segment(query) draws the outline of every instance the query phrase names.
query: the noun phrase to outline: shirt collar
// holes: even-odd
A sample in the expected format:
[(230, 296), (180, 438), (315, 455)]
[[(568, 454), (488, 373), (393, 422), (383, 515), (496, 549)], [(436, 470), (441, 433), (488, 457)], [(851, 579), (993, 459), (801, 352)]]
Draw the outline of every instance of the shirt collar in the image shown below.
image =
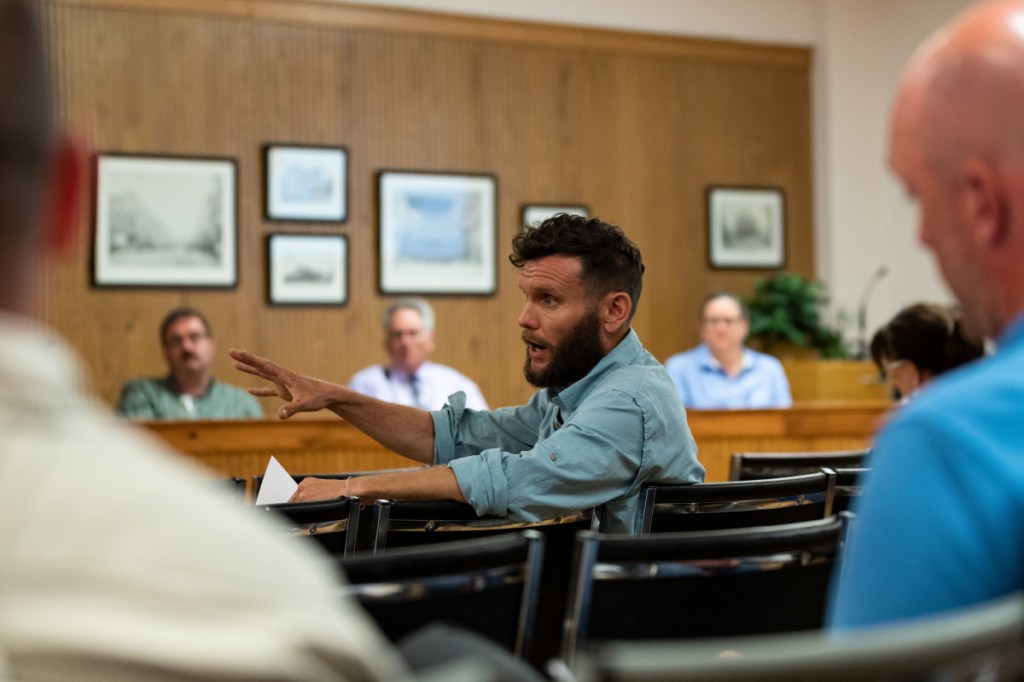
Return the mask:
[(578, 381), (563, 389), (549, 389), (549, 399), (559, 404), (569, 411), (573, 411), (601, 381), (607, 373), (632, 364), (644, 350), (634, 330), (630, 329), (626, 336), (620, 341), (618, 345), (600, 360), (588, 374)]
[[(163, 379), (163, 381), (168, 390), (179, 395), (183, 395), (183, 393), (178, 386), (177, 382), (172, 373)], [(215, 378), (211, 377), (202, 393), (195, 398), (202, 398), (209, 395), (215, 383)]]
[(1006, 328), (996, 341), (996, 349), (1019, 342), (1024, 341), (1024, 313), (1022, 313)]
[[(706, 369), (713, 371), (722, 371), (722, 364), (712, 355), (706, 344), (701, 344), (700, 347), (702, 351), (701, 366)], [(741, 358), (741, 372), (750, 369), (754, 363), (754, 358), (752, 353), (744, 347)]]
[(427, 369), (430, 364), (430, 361), (424, 361), (419, 367), (414, 374), (409, 374), (393, 365), (385, 369), (385, 374), (389, 380), (398, 380), (403, 383), (410, 383), (413, 376), (422, 377), (423, 372)]

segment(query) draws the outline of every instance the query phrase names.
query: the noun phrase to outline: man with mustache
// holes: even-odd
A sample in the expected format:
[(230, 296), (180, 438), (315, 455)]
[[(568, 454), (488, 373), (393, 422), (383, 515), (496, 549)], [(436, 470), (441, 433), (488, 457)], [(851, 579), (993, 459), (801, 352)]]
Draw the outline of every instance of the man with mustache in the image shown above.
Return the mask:
[(201, 312), (192, 308), (183, 307), (171, 310), (160, 325), (161, 344), (169, 372), (166, 377), (138, 378), (126, 382), (122, 387), (116, 410), (119, 416), (144, 419), (216, 419), (261, 418), (263, 414), (260, 403), (244, 390), (215, 380), (211, 369), (215, 351), (215, 345), (209, 323)]
[(685, 411), (664, 368), (645, 350), (630, 325), (642, 287), (643, 262), (639, 251), (620, 229), (596, 219), (559, 214), (514, 238), (511, 262), (521, 270), (519, 284), (526, 301), (518, 320), (526, 346), (525, 377), (539, 389), (526, 405), (482, 412), (466, 409), (464, 395), (456, 393), (443, 409), (432, 412), (381, 402), (346, 388), (297, 373), (242, 350), (230, 351), (239, 369), (275, 384), (250, 391), (258, 396), (278, 396), (288, 402), (278, 410), (283, 420), (298, 412), (329, 409), (397, 453), (434, 466), (418, 471), (357, 477), (346, 480), (304, 479), (293, 499), (306, 500), (352, 495), (365, 499), (446, 499), (469, 502), (479, 514), (492, 514), (524, 521), (535, 521), (596, 506), (604, 532), (640, 532), (640, 487), (647, 482), (689, 483), (702, 481), (705, 474), (685, 419)]

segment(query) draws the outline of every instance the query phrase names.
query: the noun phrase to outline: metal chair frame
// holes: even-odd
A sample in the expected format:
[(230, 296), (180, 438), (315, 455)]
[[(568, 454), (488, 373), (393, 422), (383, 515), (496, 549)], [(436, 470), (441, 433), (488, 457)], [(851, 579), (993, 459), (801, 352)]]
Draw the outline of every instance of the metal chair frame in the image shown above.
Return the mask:
[[(561, 658), (571, 665), (576, 651), (587, 641), (596, 585), (603, 583), (646, 583), (645, 587), (651, 587), (651, 581), (676, 580), (676, 585), (692, 591), (699, 589), (709, 594), (717, 576), (734, 582), (737, 576), (776, 573), (790, 569), (828, 570), (834, 562), (843, 523), (837, 516), (828, 519), (753, 528), (654, 534), (636, 538), (587, 532), (578, 533), (570, 604), (566, 615)], [(793, 604), (791, 593), (771, 594), (771, 598), (778, 598), (780, 612)], [(736, 615), (738, 632), (742, 632), (745, 605), (739, 605)], [(646, 604), (645, 608), (656, 614), (662, 605)], [(825, 593), (820, 595), (823, 616)], [(622, 638), (639, 636), (624, 632)], [(665, 599), (672, 599), (671, 593), (665, 591)]]
[(832, 513), (836, 476), (834, 472), (822, 470), (816, 473), (772, 479), (684, 485), (645, 485), (642, 490), (643, 517), (642, 534), (667, 531), (702, 530), (769, 525), (829, 517)]

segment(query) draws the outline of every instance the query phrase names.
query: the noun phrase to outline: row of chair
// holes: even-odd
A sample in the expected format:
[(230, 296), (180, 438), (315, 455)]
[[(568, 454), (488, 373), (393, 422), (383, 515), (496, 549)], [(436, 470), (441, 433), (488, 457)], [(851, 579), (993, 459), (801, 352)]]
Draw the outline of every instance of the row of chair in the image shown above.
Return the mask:
[[(734, 479), (728, 482), (679, 485), (649, 484), (642, 489), (643, 533), (764, 525), (822, 518), (847, 509), (852, 498), (860, 494), (860, 482), (864, 469), (836, 466), (862, 463), (865, 451), (806, 455), (778, 454), (734, 455)], [(313, 536), (333, 553), (343, 555), (357, 548), (377, 552), (389, 546), (418, 545), (445, 539), (448, 531), (458, 531), (463, 540), (533, 526), (539, 524), (512, 522), (501, 516), (478, 516), (469, 505), (453, 502), (377, 501), (366, 515), (344, 498), (329, 501), (264, 506), (266, 510), (286, 516), (301, 534)], [(594, 520), (588, 511), (543, 521), (542, 526), (558, 526), (563, 537), (570, 537), (576, 529), (592, 526)], [(358, 474), (315, 474), (320, 477), (340, 478)], [(262, 477), (253, 479), (257, 492)], [(759, 474), (760, 478), (751, 478), (751, 472)], [(307, 476), (295, 475), (296, 482)]]
[[(642, 533), (723, 529), (777, 524), (825, 518), (848, 508), (851, 498), (859, 494), (863, 469), (826, 469), (817, 472), (779, 478), (685, 485), (646, 485), (642, 491), (643, 515)], [(388, 546), (409, 546), (456, 538), (466, 539), (539, 526), (568, 537), (583, 527), (598, 530), (589, 510), (535, 523), (512, 522), (503, 517), (477, 516), (470, 505), (447, 501), (399, 501), (379, 500), (366, 511), (352, 498), (343, 497), (320, 501), (266, 505), (262, 508), (286, 518), (296, 533), (313, 536), (332, 553), (343, 556), (357, 548), (377, 552)]]
[[(590, 537), (614, 538), (597, 535), (593, 513), (584, 512), (535, 524), (514, 523), (499, 517), (477, 517), (469, 505), (447, 502), (379, 501), (363, 509), (353, 497), (325, 501), (265, 506), (286, 522), (291, 532), (312, 537), (335, 555), (368, 567), (373, 560), (352, 552), (358, 547), (375, 554), (388, 547), (387, 555), (394, 556), (397, 548), (444, 542), (447, 549), (452, 539), (472, 539), (519, 532), (532, 527), (546, 542), (537, 589), (537, 612), (530, 629), (539, 645), (533, 653), (535, 664), (559, 653), (559, 640), (563, 638), (566, 596), (570, 584), (581, 586), (573, 593), (586, 594), (578, 571), (570, 572), (574, 552), (573, 539), (579, 530), (591, 530)], [(644, 532), (661, 534), (671, 531), (707, 531), (824, 519), (846, 503), (837, 490), (855, 491), (856, 486), (838, 485), (840, 478), (855, 478), (857, 470), (839, 472), (829, 470), (780, 479), (674, 486), (650, 486), (643, 491), (645, 510)], [(418, 563), (431, 549), (414, 550), (409, 562)], [(517, 640), (513, 647), (530, 652), (532, 647)], [(583, 625), (577, 636), (586, 637), (586, 619), (576, 618)], [(562, 650), (572, 650), (575, 645), (563, 641)], [(667, 568), (661, 567), (658, 574), (665, 577)], [(417, 620), (402, 618), (407, 625)]]
[(991, 602), (935, 616), (892, 624), (837, 636), (820, 631), (700, 639), (680, 639), (649, 641), (610, 641), (582, 653), (574, 666), (572, 680), (580, 682), (813, 682), (826, 679), (832, 682), (934, 682), (952, 680), (1018, 681), (1024, 678), (1024, 593), (1015, 593)]
[[(836, 518), (752, 529), (660, 534), (637, 538), (580, 532), (576, 541), (576, 561), (560, 653), (580, 680), (685, 680), (938, 679), (927, 672), (957, 673), (940, 679), (1021, 679), (1024, 598), (1019, 595), (929, 623), (896, 626), (880, 632), (829, 638), (820, 633), (829, 573), (841, 542), (841, 522)], [(360, 600), (390, 638), (397, 639), (420, 626), (440, 619), (459, 624), (488, 637), (528, 660), (533, 649), (544, 539), (540, 532), (531, 531), (350, 557), (339, 564), (349, 578), (345, 592)]]
[[(557, 653), (570, 665), (581, 646), (607, 640), (718, 636), (821, 628), (829, 580), (841, 537), (841, 519), (833, 518), (758, 528), (658, 534), (638, 538), (581, 531), (575, 536), (573, 570), (567, 594), (564, 589), (557, 604), (564, 617), (560, 652), (546, 651), (542, 661)], [(540, 586), (543, 582), (544, 536), (534, 529), (518, 533), (391, 550), (376, 555), (358, 554), (338, 561), (349, 583), (348, 593), (357, 598), (390, 638), (397, 639), (425, 624), (439, 620), (457, 623), (482, 634), (535, 664), (534, 645), (540, 638)]]

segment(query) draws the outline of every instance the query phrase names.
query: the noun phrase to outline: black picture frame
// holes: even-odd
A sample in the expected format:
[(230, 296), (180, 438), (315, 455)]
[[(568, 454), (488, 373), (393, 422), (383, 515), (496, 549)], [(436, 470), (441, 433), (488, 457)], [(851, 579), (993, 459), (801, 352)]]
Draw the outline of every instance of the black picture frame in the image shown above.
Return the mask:
[(276, 306), (345, 306), (349, 300), (348, 243), (346, 235), (330, 234), (315, 234), (275, 233), (267, 236), (267, 299), (270, 304)]
[(118, 152), (101, 152), (95, 155), (94, 228), (92, 251), (92, 285), (103, 287), (234, 288), (238, 283), (237, 160), (230, 157), (131, 154)]
[(766, 186), (736, 186), (721, 185), (707, 187), (708, 262), (712, 268), (727, 269), (782, 269), (786, 261), (786, 220), (785, 193), (782, 188)]
[(590, 218), (590, 210), (588, 205), (568, 202), (566, 203), (526, 203), (521, 206), (521, 223), (524, 230), (532, 227), (546, 219), (560, 213), (567, 213), (573, 215), (578, 215), (585, 218)]
[(348, 217), (348, 147), (283, 143), (269, 143), (264, 145), (264, 216), (269, 221), (344, 223)]
[(379, 289), (382, 294), (431, 294), (492, 295), (496, 290), (497, 177), (487, 173), (452, 173), (428, 171), (382, 170), (378, 175)]

